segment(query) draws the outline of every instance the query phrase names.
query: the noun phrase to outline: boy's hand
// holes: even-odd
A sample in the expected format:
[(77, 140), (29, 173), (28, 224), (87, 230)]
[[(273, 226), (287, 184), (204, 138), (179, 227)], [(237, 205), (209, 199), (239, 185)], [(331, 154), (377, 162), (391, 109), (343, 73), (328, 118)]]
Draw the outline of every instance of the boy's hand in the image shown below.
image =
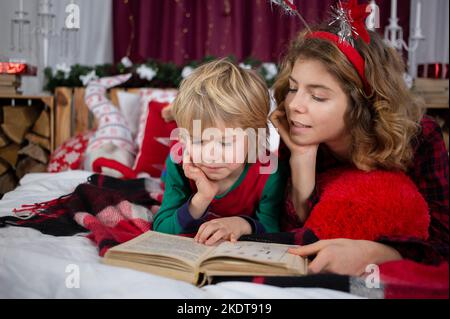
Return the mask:
[(184, 173), (186, 177), (192, 180), (196, 183), (197, 193), (202, 199), (211, 201), (217, 194), (219, 190), (219, 185), (216, 183), (208, 179), (207, 177), (201, 169), (191, 162), (189, 154), (183, 157), (183, 167)]
[(251, 226), (244, 218), (238, 217), (226, 217), (222, 218), (219, 218), (203, 223), (200, 227), (194, 239), (196, 242), (208, 245), (212, 245), (221, 240), (228, 240), (234, 242), (238, 240), (242, 235), (251, 234), (252, 230)]
[(193, 164), (189, 154), (187, 150), (183, 158), (183, 167), (184, 173), (186, 177), (192, 180), (196, 183), (197, 192), (192, 198), (191, 202), (189, 206), (189, 211), (193, 218), (198, 219), (202, 216), (210, 204), (219, 191), (219, 185), (213, 181), (209, 180), (202, 170)]

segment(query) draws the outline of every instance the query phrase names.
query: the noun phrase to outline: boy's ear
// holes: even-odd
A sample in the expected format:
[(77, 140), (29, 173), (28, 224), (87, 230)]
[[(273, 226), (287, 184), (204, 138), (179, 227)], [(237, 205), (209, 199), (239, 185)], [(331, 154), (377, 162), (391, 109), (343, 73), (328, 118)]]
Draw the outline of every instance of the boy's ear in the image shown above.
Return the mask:
[(187, 146), (190, 142), (190, 137), (188, 135), (184, 134), (181, 132), (180, 131), (179, 138), (179, 142), (185, 146)]
[(174, 121), (175, 119), (173, 114), (172, 109), (173, 104), (169, 104), (161, 110), (161, 115), (163, 119), (167, 122)]

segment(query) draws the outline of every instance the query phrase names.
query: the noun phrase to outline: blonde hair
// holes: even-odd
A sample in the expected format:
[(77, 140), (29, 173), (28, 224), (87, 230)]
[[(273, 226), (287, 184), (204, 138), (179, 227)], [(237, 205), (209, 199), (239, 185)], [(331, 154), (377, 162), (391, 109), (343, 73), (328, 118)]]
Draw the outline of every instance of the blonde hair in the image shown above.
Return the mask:
[(217, 126), (220, 122), (231, 128), (254, 129), (257, 133), (259, 128), (264, 128), (268, 137), (268, 117), (270, 110), (270, 102), (268, 89), (261, 77), (251, 70), (244, 70), (225, 58), (207, 63), (197, 68), (187, 78), (182, 81), (176, 98), (173, 104), (173, 114), (178, 127), (186, 129), (192, 134), (193, 120), (201, 120), (202, 128)]
[[(304, 37), (307, 33), (303, 32), (293, 42), (283, 61), (280, 72), (274, 86), (274, 96), (279, 106), (283, 103), (288, 92), (289, 86), (289, 76), (297, 59), (309, 59), (321, 62), (339, 83), (343, 90), (349, 98), (350, 106), (345, 118), (346, 125), (350, 132), (352, 138), (351, 151), (351, 160), (357, 168), (367, 171), (379, 168), (391, 170), (401, 170), (406, 171), (412, 163), (413, 153), (411, 142), (418, 135), (420, 128), (420, 123), (423, 113), (420, 103), (415, 99), (408, 89), (403, 78), (405, 68), (403, 60), (395, 50), (385, 45), (379, 35), (374, 32), (370, 32), (371, 41), (369, 45), (360, 39), (355, 41), (355, 47), (365, 60), (365, 73), (367, 81), (372, 91), (369, 97), (364, 92), (364, 85), (356, 70), (343, 53), (331, 42), (326, 40)], [(316, 29), (337, 34), (337, 30), (329, 25), (322, 27)]]

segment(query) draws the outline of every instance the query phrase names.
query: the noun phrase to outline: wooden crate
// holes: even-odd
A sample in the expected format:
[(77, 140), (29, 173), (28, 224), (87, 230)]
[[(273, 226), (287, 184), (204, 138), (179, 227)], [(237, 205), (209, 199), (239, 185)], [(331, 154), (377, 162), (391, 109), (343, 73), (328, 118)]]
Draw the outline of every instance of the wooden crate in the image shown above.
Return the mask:
[[(84, 101), (85, 89), (84, 87), (75, 88), (59, 87), (55, 91), (55, 98), (56, 102), (55, 111), (55, 119), (56, 123), (55, 130), (55, 148), (71, 137), (95, 128), (97, 127), (96, 119), (90, 111)], [(132, 93), (139, 93), (139, 89), (112, 88), (108, 92), (112, 103), (117, 107), (119, 107), (118, 99), (117, 95), (119, 91), (126, 91)]]
[(443, 132), (443, 138), (448, 152), (449, 148), (449, 79), (439, 79), (417, 78), (414, 82), (413, 92), (422, 99), (424, 106), (426, 109), (427, 114), (435, 118), (438, 123), (441, 127)]
[(417, 78), (414, 82), (413, 92), (422, 98), (424, 102), (427, 109), (449, 109), (449, 80), (433, 79), (421, 78)]

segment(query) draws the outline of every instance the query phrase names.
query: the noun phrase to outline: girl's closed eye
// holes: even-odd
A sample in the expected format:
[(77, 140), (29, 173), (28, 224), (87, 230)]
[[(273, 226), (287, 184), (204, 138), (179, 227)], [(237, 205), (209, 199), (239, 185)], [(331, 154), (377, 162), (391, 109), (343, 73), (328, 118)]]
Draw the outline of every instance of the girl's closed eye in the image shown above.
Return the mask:
[(289, 83), (288, 94), (290, 93), (294, 93), (298, 91), (298, 87), (297, 82), (290, 78), (289, 79)]
[(327, 98), (318, 97), (318, 96), (312, 94), (311, 97), (312, 95), (312, 99), (318, 102), (324, 102), (328, 100)]

